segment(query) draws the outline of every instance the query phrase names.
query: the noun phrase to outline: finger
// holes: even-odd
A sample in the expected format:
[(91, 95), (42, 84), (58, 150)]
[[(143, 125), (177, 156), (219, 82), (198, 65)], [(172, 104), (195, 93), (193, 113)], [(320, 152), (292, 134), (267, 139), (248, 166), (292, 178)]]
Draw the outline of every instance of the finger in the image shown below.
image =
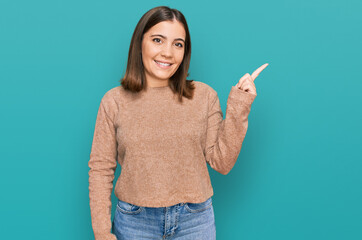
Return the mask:
[(238, 84), (239, 88), (242, 86), (245, 81), (249, 78), (251, 78), (250, 74), (248, 73), (245, 74), (245, 75), (241, 77)]
[(262, 71), (270, 64), (267, 63), (265, 64), (264, 64), (252, 73), (251, 78), (252, 76), (253, 82), (256, 78), (261, 72)]
[(256, 95), (256, 90), (254, 86), (250, 84), (249, 84), (245, 86), (244, 89), (245, 92), (250, 93)]
[(244, 91), (251, 93), (252, 93), (256, 94), (256, 90), (254, 82), (250, 81), (245, 81), (243, 84), (241, 89)]

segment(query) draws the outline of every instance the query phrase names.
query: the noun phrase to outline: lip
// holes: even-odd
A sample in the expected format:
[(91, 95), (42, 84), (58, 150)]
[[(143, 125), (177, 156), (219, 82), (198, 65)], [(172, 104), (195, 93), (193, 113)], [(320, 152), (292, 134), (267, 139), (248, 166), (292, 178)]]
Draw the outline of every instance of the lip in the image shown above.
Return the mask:
[(169, 64), (173, 65), (172, 64), (171, 62), (168, 62), (156, 60), (155, 61), (163, 63)]
[[(158, 67), (162, 69), (169, 69), (173, 64), (166, 62), (165, 62), (154, 60), (154, 61), (157, 66)], [(159, 62), (171, 64), (172, 65), (167, 66), (163, 66), (157, 63), (158, 62)]]

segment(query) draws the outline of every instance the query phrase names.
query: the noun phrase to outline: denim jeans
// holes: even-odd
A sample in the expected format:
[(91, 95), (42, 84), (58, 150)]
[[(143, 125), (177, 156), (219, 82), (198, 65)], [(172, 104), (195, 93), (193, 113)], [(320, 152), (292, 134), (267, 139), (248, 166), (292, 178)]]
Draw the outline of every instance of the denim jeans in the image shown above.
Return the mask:
[(146, 239), (159, 240), (216, 240), (216, 233), (214, 213), (212, 202), (212, 198), (211, 197), (204, 202), (200, 203), (181, 203), (167, 207), (161, 207), (157, 208), (137, 206), (118, 199), (115, 215), (112, 224), (112, 233), (115, 234), (118, 240), (142, 240)]

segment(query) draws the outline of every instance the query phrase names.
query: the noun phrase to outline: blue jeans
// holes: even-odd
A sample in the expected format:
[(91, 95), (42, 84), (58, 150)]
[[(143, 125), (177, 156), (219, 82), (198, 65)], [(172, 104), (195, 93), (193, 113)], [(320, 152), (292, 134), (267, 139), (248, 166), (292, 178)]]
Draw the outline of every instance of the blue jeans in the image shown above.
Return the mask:
[(212, 199), (211, 197), (204, 202), (200, 203), (181, 203), (167, 207), (161, 207), (157, 208), (137, 206), (118, 199), (115, 215), (112, 224), (112, 233), (115, 234), (118, 240), (142, 240), (146, 239), (157, 240), (216, 240), (216, 231), (214, 215), (214, 211), (212, 203)]

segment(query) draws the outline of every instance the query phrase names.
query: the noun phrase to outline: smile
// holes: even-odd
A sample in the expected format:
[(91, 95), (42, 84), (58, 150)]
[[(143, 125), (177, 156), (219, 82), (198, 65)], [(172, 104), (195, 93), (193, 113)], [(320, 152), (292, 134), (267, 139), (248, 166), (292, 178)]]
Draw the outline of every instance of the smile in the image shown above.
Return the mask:
[(154, 60), (157, 65), (162, 68), (168, 68), (173, 64), (159, 62), (155, 60)]

